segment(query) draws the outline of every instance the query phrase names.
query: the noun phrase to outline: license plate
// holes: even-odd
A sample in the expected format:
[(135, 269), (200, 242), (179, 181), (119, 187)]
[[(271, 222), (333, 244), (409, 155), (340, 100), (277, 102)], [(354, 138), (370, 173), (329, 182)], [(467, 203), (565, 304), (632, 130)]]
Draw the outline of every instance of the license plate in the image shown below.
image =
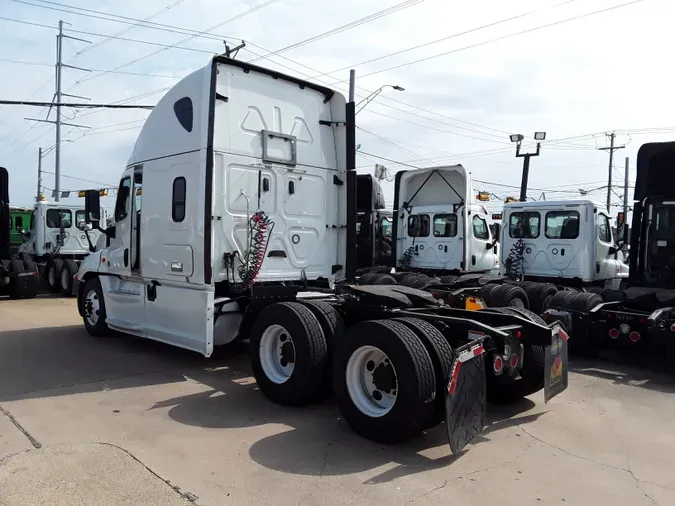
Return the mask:
[(544, 391), (545, 403), (566, 390), (568, 386), (568, 359), (567, 334), (563, 329), (559, 329), (553, 335), (551, 341), (551, 345), (545, 347), (544, 376)]

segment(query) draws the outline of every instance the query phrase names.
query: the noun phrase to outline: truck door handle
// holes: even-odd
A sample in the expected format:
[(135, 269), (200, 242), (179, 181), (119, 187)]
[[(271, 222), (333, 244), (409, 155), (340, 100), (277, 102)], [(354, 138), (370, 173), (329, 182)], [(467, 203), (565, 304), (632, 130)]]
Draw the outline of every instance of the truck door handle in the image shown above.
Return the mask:
[(125, 248), (124, 253), (123, 259), (124, 263), (125, 268), (126, 267), (128, 266), (129, 258), (129, 250)]
[(419, 246), (417, 245), (415, 245), (415, 251), (418, 252), (419, 250)]
[(444, 247), (444, 252), (446, 253), (448, 252), (448, 248), (446, 244)]

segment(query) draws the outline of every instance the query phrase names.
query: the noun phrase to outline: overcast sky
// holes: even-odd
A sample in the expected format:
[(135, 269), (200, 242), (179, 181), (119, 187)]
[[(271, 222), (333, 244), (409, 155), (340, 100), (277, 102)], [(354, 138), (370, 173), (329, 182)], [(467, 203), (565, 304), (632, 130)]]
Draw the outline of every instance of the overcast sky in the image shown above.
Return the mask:
[[(60, 18), (69, 24), (67, 34), (94, 42), (64, 41), (64, 62), (94, 71), (63, 70), (64, 89), (97, 102), (157, 103), (163, 91), (185, 74), (208, 63), (209, 54), (224, 51), (218, 35), (248, 42), (237, 58), (329, 84), (346, 93), (350, 66), (357, 71), (357, 95), (362, 98), (386, 83), (405, 87), (403, 92), (387, 89), (357, 116), (358, 142), (364, 152), (417, 166), (463, 163), (473, 174), (475, 190), (488, 190), (500, 198), (519, 194), (517, 189), (497, 185), (520, 186), (522, 159), (516, 159), (507, 133), (521, 133), (530, 138), (539, 129), (548, 133), (540, 157), (532, 159), (529, 196), (538, 199), (544, 189), (548, 200), (574, 197), (576, 188), (594, 189), (607, 183), (608, 154), (595, 148), (607, 145), (606, 131), (617, 130), (617, 145), (627, 145), (615, 155), (617, 193), (622, 193), (624, 157), (634, 158), (641, 143), (675, 138), (675, 77), (670, 64), (675, 2), (666, 0), (477, 0), (473, 3), (450, 0), (344, 0), (335, 3), (324, 0), (110, 0), (96, 3), (84, 0), (0, 0), (0, 17), (47, 26), (42, 27), (0, 19), (0, 100), (52, 100), (56, 30)], [(107, 185), (116, 186), (146, 113), (140, 110), (64, 110), (66, 121), (90, 126), (90, 130), (65, 127), (62, 159), (62, 190)], [(10, 170), (12, 205), (31, 205), (35, 198), (38, 148), (48, 149), (55, 142), (53, 125), (27, 122), (24, 117), (45, 118), (46, 109), (0, 105), (0, 164)], [(73, 10), (74, 6), (208, 33), (210, 38), (187, 35), (101, 19), (102, 14)], [(377, 18), (264, 59), (259, 57), (372, 15)], [(43, 158), (44, 187), (54, 188), (54, 151)], [(376, 159), (359, 154), (359, 171), (371, 171)], [(406, 167), (380, 159), (392, 172)], [(606, 189), (590, 193), (604, 202)], [(386, 185), (388, 203), (393, 199), (393, 187)], [(176, 46), (170, 49), (137, 41)], [(405, 51), (444, 38), (439, 42)], [(234, 17), (239, 18), (210, 29)]]

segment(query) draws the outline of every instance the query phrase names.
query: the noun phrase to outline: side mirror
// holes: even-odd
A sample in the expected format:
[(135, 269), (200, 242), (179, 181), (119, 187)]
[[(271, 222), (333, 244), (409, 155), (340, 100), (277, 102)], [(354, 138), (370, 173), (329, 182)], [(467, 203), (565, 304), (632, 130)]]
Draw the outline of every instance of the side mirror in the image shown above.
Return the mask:
[(85, 190), (85, 223), (94, 223), (99, 224), (101, 215), (100, 208), (100, 195), (99, 190)]
[(609, 249), (609, 255), (616, 255), (617, 251), (618, 253), (618, 248), (615, 246), (610, 246)]
[(492, 243), (487, 243), (486, 246), (486, 250), (491, 250), (494, 246), (494, 244)]
[(83, 222), (82, 221), (77, 223), (77, 228), (82, 231), (87, 232), (91, 231), (93, 230), (93, 226), (91, 223)]

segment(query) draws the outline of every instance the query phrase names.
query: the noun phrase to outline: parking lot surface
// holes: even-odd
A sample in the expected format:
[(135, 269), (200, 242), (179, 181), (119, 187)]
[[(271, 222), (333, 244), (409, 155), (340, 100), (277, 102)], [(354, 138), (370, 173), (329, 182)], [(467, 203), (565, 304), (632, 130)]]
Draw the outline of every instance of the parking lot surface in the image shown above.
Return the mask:
[(643, 369), (601, 361), (572, 361), (569, 389), (545, 406), (542, 393), (509, 406), (489, 406), (489, 424), (480, 438), (459, 456), (451, 455), (442, 425), (408, 444), (386, 447), (354, 436), (331, 401), (297, 410), (274, 405), (262, 396), (252, 378), (244, 345), (218, 352), (211, 359), (145, 340), (115, 335), (100, 339), (87, 336), (72, 299), (42, 297), (23, 301), (0, 300), (0, 506), (40, 504), (73, 505), (109, 504), (290, 505), (386, 504), (391, 505), (460, 504), (675, 505), (675, 385), (671, 379)]

